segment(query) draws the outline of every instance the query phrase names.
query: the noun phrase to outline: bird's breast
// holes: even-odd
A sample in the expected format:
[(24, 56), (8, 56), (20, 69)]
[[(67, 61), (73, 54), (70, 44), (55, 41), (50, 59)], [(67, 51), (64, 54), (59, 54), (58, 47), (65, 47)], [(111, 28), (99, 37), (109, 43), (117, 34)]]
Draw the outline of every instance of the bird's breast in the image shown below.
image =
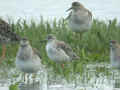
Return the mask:
[(54, 45), (52, 43), (48, 43), (46, 47), (46, 51), (51, 54), (52, 54), (56, 53), (56, 49)]
[(27, 60), (31, 58), (32, 54), (32, 49), (30, 48), (20, 48), (17, 54), (17, 58), (18, 58), (22, 60)]
[(28, 73), (33, 73), (38, 71), (40, 66), (38, 62), (36, 62), (36, 63), (29, 59), (30, 60), (23, 61), (25, 60), (16, 59), (16, 67), (22, 71)]
[(48, 57), (52, 60), (56, 62), (67, 61), (71, 60), (70, 59), (68, 55), (64, 52), (65, 51), (59, 48), (56, 48), (54, 45), (50, 44), (49, 43), (46, 47)]
[(71, 16), (71, 20), (75, 23), (79, 24), (83, 24), (89, 22), (90, 21), (89, 17), (90, 18), (88, 14), (88, 12), (82, 11), (76, 11), (78, 12), (73, 12)]

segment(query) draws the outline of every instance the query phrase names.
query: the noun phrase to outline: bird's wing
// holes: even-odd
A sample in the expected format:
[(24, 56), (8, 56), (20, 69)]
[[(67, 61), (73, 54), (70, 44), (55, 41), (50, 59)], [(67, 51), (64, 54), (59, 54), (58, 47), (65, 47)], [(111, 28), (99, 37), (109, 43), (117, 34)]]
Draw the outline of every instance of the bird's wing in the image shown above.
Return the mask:
[(72, 14), (72, 10), (67, 17), (66, 16), (65, 20), (71, 19), (70, 18)]
[(92, 18), (92, 14), (88, 9), (88, 17), (89, 15), (91, 20)]
[(32, 48), (34, 53), (35, 54), (36, 54), (41, 58), (42, 58), (40, 53), (41, 52), (36, 49), (37, 48)]
[(84, 12), (86, 12), (85, 16), (86, 14), (87, 18), (88, 16), (91, 21), (92, 19), (92, 12), (87, 9), (88, 8), (83, 8)]
[(79, 57), (74, 53), (72, 49), (69, 45), (62, 41), (58, 41), (57, 44), (57, 48), (60, 49), (64, 50), (65, 53), (73, 59), (78, 59)]
[(92, 12), (90, 11), (86, 8), (84, 8), (85, 12), (87, 12), (87, 16), (91, 17), (90, 18), (91, 21), (92, 17)]

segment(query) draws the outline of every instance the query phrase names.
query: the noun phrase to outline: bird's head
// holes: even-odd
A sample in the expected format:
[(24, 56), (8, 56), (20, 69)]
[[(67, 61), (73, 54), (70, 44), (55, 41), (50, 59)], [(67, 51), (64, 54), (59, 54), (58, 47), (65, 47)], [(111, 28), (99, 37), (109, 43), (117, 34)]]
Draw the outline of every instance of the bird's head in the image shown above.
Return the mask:
[(120, 47), (116, 40), (110, 40), (110, 47), (114, 49), (117, 48), (119, 48)]
[(72, 10), (76, 10), (81, 8), (85, 8), (84, 7), (80, 2), (73, 2), (72, 5), (67, 11)]
[(46, 38), (47, 39), (45, 39), (40, 42), (44, 42), (49, 41), (47, 42), (54, 40), (56, 40), (56, 37), (52, 34), (48, 34)]
[(49, 34), (48, 36), (47, 34), (46, 40), (49, 40), (47, 41), (52, 40), (56, 39), (56, 38), (54, 35), (50, 34)]
[(21, 47), (25, 47), (29, 45), (29, 42), (27, 38), (22, 38), (20, 41), (20, 45)]

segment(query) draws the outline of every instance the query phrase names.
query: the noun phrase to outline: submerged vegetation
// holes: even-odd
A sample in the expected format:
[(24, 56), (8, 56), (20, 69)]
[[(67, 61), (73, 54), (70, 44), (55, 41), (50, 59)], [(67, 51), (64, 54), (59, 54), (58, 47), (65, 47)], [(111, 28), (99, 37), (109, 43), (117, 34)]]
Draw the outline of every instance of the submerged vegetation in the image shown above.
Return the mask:
[[(64, 77), (68, 77), (71, 73), (79, 73), (81, 74), (85, 65), (89, 63), (109, 62), (109, 41), (111, 40), (115, 40), (120, 41), (120, 27), (117, 23), (117, 21), (115, 18), (113, 21), (109, 21), (107, 22), (103, 21), (93, 20), (92, 29), (87, 32), (84, 33), (81, 40), (78, 33), (75, 33), (71, 31), (67, 25), (67, 22), (62, 19), (58, 21), (55, 20), (51, 23), (50, 21), (46, 21), (41, 18), (42, 19), (38, 22), (36, 23), (33, 19), (29, 25), (26, 21), (27, 20), (19, 20), (15, 23), (11, 21), (10, 22), (11, 25), (14, 31), (18, 34), (23, 37), (27, 37), (30, 41), (32, 46), (36, 48), (40, 51), (42, 58), (42, 62), (47, 68), (52, 67), (54, 70), (56, 74), (60, 74), (66, 76)], [(41, 43), (40, 41), (45, 39), (47, 34), (51, 34), (51, 33), (55, 35), (59, 40), (62, 40), (69, 44), (77, 54), (80, 58), (80, 60), (77, 60), (73, 62), (65, 63), (65, 67), (64, 68), (58, 67), (56, 67), (56, 64), (48, 58), (45, 51), (45, 47), (46, 43)], [(14, 65), (17, 49), (18, 51), (18, 44), (14, 44), (10, 45), (7, 45), (7, 53), (6, 60), (4, 60), (2, 61), (3, 65), (7, 65), (15, 67), (15, 63)], [(0, 56), (1, 54), (1, 49), (0, 51)], [(10, 59), (11, 58), (13, 59)]]

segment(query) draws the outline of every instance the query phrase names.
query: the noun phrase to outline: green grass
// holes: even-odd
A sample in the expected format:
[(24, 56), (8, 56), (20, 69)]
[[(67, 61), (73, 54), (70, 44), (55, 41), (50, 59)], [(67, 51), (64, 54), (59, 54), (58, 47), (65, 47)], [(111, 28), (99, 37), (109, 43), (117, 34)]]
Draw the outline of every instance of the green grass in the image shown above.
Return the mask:
[[(48, 67), (53, 67), (53, 68), (56, 72), (56, 74), (60, 74), (66, 76), (64, 77), (69, 77), (72, 71), (74, 73), (78, 73), (82, 74), (84, 66), (89, 63), (93, 63), (98, 62), (96, 63), (103, 62), (109, 62), (109, 40), (117, 40), (119, 43), (120, 39), (120, 26), (117, 26), (117, 20), (115, 19), (112, 21), (107, 21), (109, 22), (94, 20), (93, 22), (92, 29), (87, 32), (83, 34), (83, 37), (81, 41), (77, 34), (71, 31), (67, 25), (67, 22), (62, 19), (57, 22), (55, 20), (52, 22), (46, 21), (41, 18), (42, 19), (38, 22), (37, 23), (33, 20), (31, 20), (31, 24), (27, 24), (26, 20), (18, 20), (17, 23), (12, 22), (11, 25), (13, 26), (13, 30), (18, 34), (23, 37), (27, 37), (30, 41), (32, 46), (33, 47), (37, 48), (40, 52), (42, 57), (42, 63)], [(60, 40), (62, 40), (69, 44), (80, 58), (80, 60), (68, 63), (65, 64), (65, 68), (63, 69), (59, 67), (55, 67), (55, 63), (50, 60), (47, 56), (46, 54), (45, 47), (46, 43), (40, 43), (41, 40), (44, 40), (47, 35), (52, 33)], [(6, 60), (3, 61), (3, 63), (7, 63), (9, 65), (14, 65), (14, 64), (16, 53), (18, 49), (18, 44), (12, 45), (7, 45), (7, 56)], [(9, 58), (13, 58), (14, 59), (9, 59)], [(0, 54), (1, 56), (1, 51)]]
[(13, 85), (10, 85), (9, 90), (19, 90), (18, 87), (18, 83), (17, 83)]

